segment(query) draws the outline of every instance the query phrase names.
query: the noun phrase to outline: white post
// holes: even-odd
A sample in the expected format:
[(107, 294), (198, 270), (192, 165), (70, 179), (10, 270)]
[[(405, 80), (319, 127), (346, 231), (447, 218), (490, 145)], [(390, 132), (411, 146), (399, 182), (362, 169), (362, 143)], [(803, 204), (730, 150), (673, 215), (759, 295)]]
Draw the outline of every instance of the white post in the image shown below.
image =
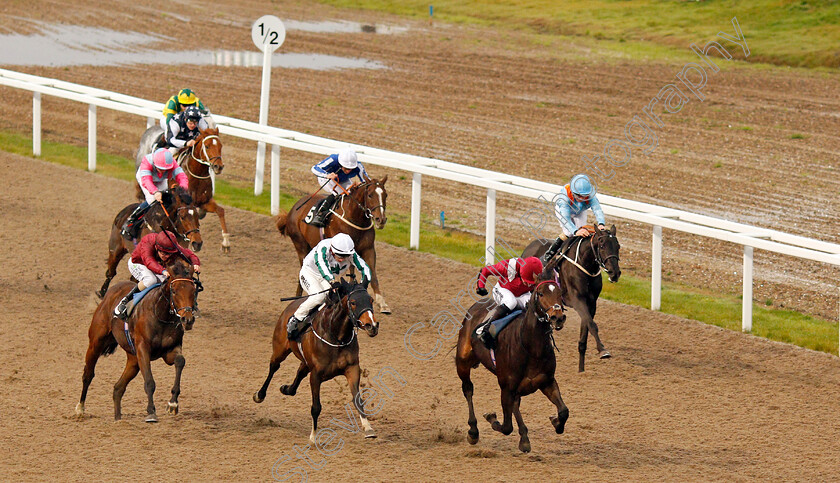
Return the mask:
[(662, 264), (662, 226), (653, 226), (652, 262), (651, 277), (651, 310), (661, 310), (661, 286)]
[(97, 135), (96, 116), (96, 106), (93, 104), (89, 104), (89, 131), (88, 154), (88, 170), (92, 172), (96, 170), (96, 139)]
[[(263, 126), (267, 125), (269, 105), (269, 94), (271, 71), (271, 57), (273, 50), (266, 47), (263, 51), (263, 66), (261, 87), (260, 106), (259, 124)], [(259, 141), (256, 161), (255, 180), (254, 192), (256, 196), (260, 195), (263, 190), (264, 171), (265, 161), (265, 142)]]
[(151, 128), (155, 123), (155, 119), (151, 117), (147, 117), (146, 128), (147, 129)]
[(41, 155), (41, 92), (33, 92), (33, 153), (36, 157)]
[(749, 246), (744, 246), (743, 280), (742, 331), (747, 332), (751, 332), (752, 328), (752, 306), (753, 284), (753, 247)]
[(495, 233), (496, 211), (496, 189), (487, 189), (486, 212), (485, 246), (485, 265), (493, 265), (495, 262), (494, 256), (495, 250)]
[(280, 145), (272, 145), (271, 158), (271, 214), (275, 215), (279, 214), (279, 188), (280, 176), (279, 172), (280, 154)]
[(421, 206), (421, 189), (422, 175), (419, 173), (413, 173), (412, 185), (411, 206), (410, 233), (410, 248), (419, 249), (419, 235)]

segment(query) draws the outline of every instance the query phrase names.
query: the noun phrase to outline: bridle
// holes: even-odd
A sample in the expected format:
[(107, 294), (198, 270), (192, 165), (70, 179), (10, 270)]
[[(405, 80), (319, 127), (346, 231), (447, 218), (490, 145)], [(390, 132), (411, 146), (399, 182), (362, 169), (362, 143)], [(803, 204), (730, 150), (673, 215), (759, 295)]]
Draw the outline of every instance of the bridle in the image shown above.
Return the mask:
[[(197, 143), (200, 147), (201, 158), (195, 156), (196, 147), (195, 146), (188, 151), (190, 158), (203, 165), (207, 166), (212, 169), (214, 161), (223, 157), (219, 156), (209, 156), (205, 142), (212, 139), (217, 139), (221, 143), (220, 139), (218, 135), (210, 135), (201, 139), (201, 141)], [(189, 163), (185, 163), (183, 167), (192, 177), (199, 179), (208, 179), (211, 175), (208, 168), (208, 173), (206, 176), (198, 176), (189, 169)]]
[[(178, 317), (177, 321), (172, 322), (167, 320), (163, 322), (174, 324), (180, 324), (186, 315), (182, 316), (177, 312), (182, 311), (191, 314), (195, 314), (197, 311), (197, 298), (199, 292), (203, 291), (203, 286), (199, 280), (194, 278), (180, 277), (176, 278), (170, 278), (169, 283), (169, 291), (168, 295), (169, 301), (169, 314), (174, 315)], [(176, 282), (188, 283), (193, 285), (195, 292), (194, 291), (193, 305), (179, 308), (175, 307), (174, 300), (175, 290), (174, 286)]]
[(594, 278), (600, 274), (602, 269), (608, 271), (605, 265), (606, 261), (614, 258), (618, 261), (620, 260), (617, 253), (610, 255), (603, 259), (600, 252), (600, 243), (596, 247), (593, 243), (596, 236), (600, 239), (601, 237), (616, 238), (610, 231), (601, 231), (601, 233), (596, 235), (591, 235), (588, 237), (590, 242), (590, 247), (596, 262), (599, 268), (597, 272), (591, 273), (578, 262), (580, 254), (580, 249), (583, 239), (583, 237), (578, 241), (574, 260), (564, 253), (560, 254), (562, 258), (568, 261), (587, 275)]
[[(346, 347), (351, 344), (356, 337), (358, 329), (362, 327), (360, 320), (361, 315), (369, 311), (372, 313), (372, 308), (363, 309), (357, 316), (351, 309), (350, 311), (348, 305), (348, 316), (350, 319), (353, 326), (353, 330), (349, 340), (345, 342), (339, 341), (337, 343), (333, 343), (320, 336), (315, 329), (314, 323), (312, 324), (311, 329), (316, 338), (327, 345), (336, 348)], [(346, 295), (348, 301), (349, 303), (350, 298), (354, 293), (363, 292), (367, 292), (367, 290), (363, 288), (357, 288)]]
[[(597, 247), (593, 245), (593, 240), (596, 236), (592, 236), (590, 239), (590, 246), (592, 250), (595, 257), (596, 261), (602, 269), (607, 270), (605, 264), (609, 259), (615, 258), (617, 262), (621, 260), (620, 259), (617, 253), (610, 255), (605, 258), (601, 258), (600, 249), (600, 242)], [(608, 239), (617, 237), (609, 231), (603, 231), (597, 235), (599, 238), (606, 236)]]
[[(550, 307), (544, 308), (538, 302), (538, 298), (544, 295), (537, 291), (543, 284), (553, 284), (559, 291), (561, 288), (556, 280), (545, 280), (538, 283), (534, 290), (535, 295), (534, 299), (535, 307), (534, 312), (537, 318), (537, 321), (541, 323), (549, 323), (551, 318), (548, 314), (548, 310), (560, 310), (561, 314), (565, 313), (565, 309), (562, 303), (556, 303)], [(543, 311), (541, 316), (538, 311)]]
[[(181, 238), (186, 242), (190, 242), (188, 235), (198, 232), (200, 233), (200, 228), (198, 227), (194, 229), (188, 231), (182, 234), (178, 229), (175, 224), (175, 222), (170, 215), (163, 203), (157, 202), (161, 207), (167, 219), (170, 223), (171, 228), (175, 235)], [(176, 209), (175, 214), (175, 220), (180, 220), (178, 213), (182, 210), (189, 209), (189, 206), (183, 206)], [(154, 231), (153, 227), (149, 226), (147, 221), (147, 225), (151, 231)]]
[[(370, 224), (365, 227), (356, 225), (345, 217), (347, 211), (342, 207), (342, 214), (337, 213), (335, 210), (330, 210), (334, 215), (353, 228), (363, 231), (369, 230), (374, 227), (374, 222), (372, 219), (372, 211), (381, 207), (384, 215), (385, 205), (381, 204), (371, 207), (367, 207), (367, 190), (369, 186), (381, 186), (378, 181), (373, 180), (362, 183), (355, 188), (352, 193), (340, 195), (343, 198), (349, 198), (359, 207), (366, 219), (370, 220)], [(359, 191), (364, 192), (363, 199), (364, 205), (356, 199), (354, 195)], [(341, 198), (338, 204), (341, 205)]]

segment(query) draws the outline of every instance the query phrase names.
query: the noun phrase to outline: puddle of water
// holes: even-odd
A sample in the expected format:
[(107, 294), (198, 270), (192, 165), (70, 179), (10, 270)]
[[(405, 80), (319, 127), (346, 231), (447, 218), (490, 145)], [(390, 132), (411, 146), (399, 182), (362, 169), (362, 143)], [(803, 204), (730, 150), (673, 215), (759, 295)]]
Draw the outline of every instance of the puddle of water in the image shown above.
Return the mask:
[(407, 31), (407, 27), (402, 27), (377, 24), (367, 24), (342, 20), (338, 21), (309, 21), (283, 20), (284, 25), (287, 30), (295, 30), (316, 33), (365, 33), (388, 34), (399, 34)]
[[(87, 65), (96, 66), (109, 66), (147, 64), (240, 66), (248, 67), (262, 67), (262, 53), (257, 51), (158, 51), (143, 46), (172, 39), (163, 36), (133, 32), (121, 32), (95, 27), (69, 26), (48, 26), (41, 23), (41, 32), (33, 35), (22, 35), (18, 34), (0, 35), (0, 65), (39, 66), (57, 67)], [(275, 53), (272, 57), (272, 67), (301, 68), (317, 70), (356, 69), (387, 69), (381, 62), (358, 58), (347, 58), (321, 54), (287, 53)]]

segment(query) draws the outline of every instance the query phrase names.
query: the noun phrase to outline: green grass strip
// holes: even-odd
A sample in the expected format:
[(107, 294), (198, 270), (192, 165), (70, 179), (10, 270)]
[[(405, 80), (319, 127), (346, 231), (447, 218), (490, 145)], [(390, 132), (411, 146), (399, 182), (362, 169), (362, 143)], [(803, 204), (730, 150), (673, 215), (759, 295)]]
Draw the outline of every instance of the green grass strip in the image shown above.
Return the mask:
[[(833, 354), (838, 354), (838, 323), (817, 318), (793, 311), (768, 308), (753, 303), (753, 334), (763, 337)], [(741, 301), (735, 296), (710, 292), (679, 284), (665, 284), (662, 293), (662, 312), (696, 320), (732, 330), (740, 330), (741, 316)], [(421, 220), (421, 251), (480, 267), (484, 251), (484, 238), (469, 233), (448, 228), (443, 230), (428, 216)], [(245, 183), (239, 184), (217, 179), (215, 199), (222, 204), (266, 215), (270, 215), (270, 193), (265, 192), (260, 196), (253, 196), (253, 186)], [(618, 284), (611, 284), (605, 279), (602, 297), (616, 302), (650, 308), (650, 280), (623, 274)], [(42, 160), (83, 170), (87, 170), (87, 148), (42, 140)], [(387, 226), (376, 234), (378, 240), (395, 246), (409, 248), (410, 215), (389, 210)], [(134, 180), (134, 161), (122, 157), (99, 152), (97, 156), (97, 173), (124, 180)], [(0, 131), (0, 150), (32, 158), (32, 139), (10, 132)], [(281, 191), (280, 204), (282, 209), (288, 210), (300, 196)]]

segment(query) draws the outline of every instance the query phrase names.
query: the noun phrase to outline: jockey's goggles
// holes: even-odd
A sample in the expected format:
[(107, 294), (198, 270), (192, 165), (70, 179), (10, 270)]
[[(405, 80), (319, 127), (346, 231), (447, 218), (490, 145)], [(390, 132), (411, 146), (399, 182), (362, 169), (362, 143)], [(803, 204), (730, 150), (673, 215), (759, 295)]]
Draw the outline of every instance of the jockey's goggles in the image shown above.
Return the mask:
[(591, 197), (587, 195), (584, 195), (574, 194), (575, 199), (579, 201), (585, 202), (590, 200)]

